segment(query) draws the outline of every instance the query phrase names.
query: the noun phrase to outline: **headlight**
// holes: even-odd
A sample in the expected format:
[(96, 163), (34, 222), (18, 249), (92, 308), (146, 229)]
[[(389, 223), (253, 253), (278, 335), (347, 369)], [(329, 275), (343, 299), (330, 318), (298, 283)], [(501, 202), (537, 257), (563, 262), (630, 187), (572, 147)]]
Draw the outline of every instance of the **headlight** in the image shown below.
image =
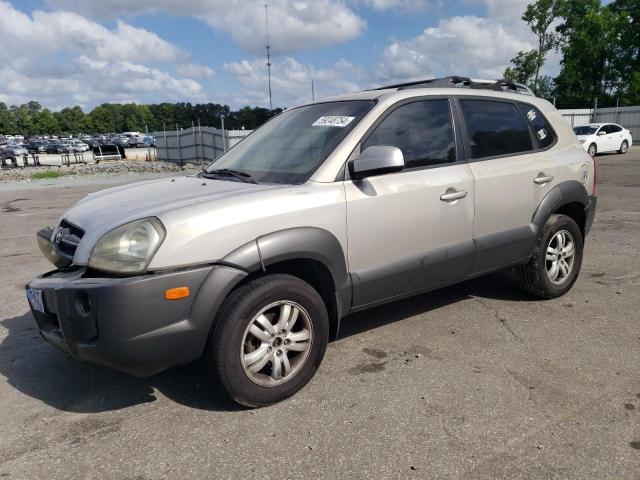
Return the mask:
[(165, 230), (161, 222), (155, 218), (148, 218), (128, 223), (116, 228), (103, 236), (97, 243), (91, 253), (88, 264), (93, 268), (118, 273), (138, 273), (144, 271), (165, 238)]

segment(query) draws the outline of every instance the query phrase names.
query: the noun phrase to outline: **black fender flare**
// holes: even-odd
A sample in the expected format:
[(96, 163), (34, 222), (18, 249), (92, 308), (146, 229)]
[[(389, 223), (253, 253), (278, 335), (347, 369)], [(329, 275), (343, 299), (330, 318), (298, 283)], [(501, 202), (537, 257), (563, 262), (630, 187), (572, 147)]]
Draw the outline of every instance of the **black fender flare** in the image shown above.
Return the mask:
[(589, 195), (584, 185), (578, 181), (574, 180), (569, 180), (558, 184), (549, 191), (540, 203), (533, 216), (532, 223), (537, 232), (541, 231), (550, 215), (563, 206), (572, 203), (580, 203), (584, 209), (588, 208), (591, 202)]
[[(333, 279), (338, 320), (347, 313), (351, 305), (351, 283), (344, 251), (338, 239), (329, 231), (314, 227), (297, 227), (269, 233), (245, 244), (218, 261), (202, 284), (192, 308), (193, 315), (202, 318), (208, 318), (210, 331), (215, 331), (214, 320), (222, 303), (228, 294), (247, 276), (254, 273), (267, 270), (270, 265), (289, 260), (310, 259), (322, 263), (329, 271)], [(335, 336), (340, 325), (335, 325)]]

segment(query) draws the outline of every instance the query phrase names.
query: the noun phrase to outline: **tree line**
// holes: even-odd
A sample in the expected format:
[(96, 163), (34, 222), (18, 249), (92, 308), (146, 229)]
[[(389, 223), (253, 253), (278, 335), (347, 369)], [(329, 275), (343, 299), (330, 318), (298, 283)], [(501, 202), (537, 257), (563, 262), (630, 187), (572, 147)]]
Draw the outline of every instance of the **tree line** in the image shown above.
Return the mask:
[[(537, 48), (529, 51), (521, 51), (511, 60), (511, 64), (504, 73), (505, 78), (529, 85), (538, 96), (555, 101), (557, 107), (623, 106), (640, 104), (640, 0), (616, 0), (603, 6), (600, 0), (538, 0), (528, 5), (522, 17), (538, 40)], [(540, 71), (551, 51), (558, 52), (561, 56), (559, 73), (556, 77), (540, 76)]]
[(138, 104), (103, 104), (86, 113), (78, 106), (67, 108), (54, 112), (35, 101), (18, 106), (8, 106), (0, 101), (0, 134), (16, 134), (25, 136), (42, 135), (117, 133), (128, 131), (150, 132), (183, 128), (188, 128), (193, 125), (212, 126), (221, 128), (223, 118), (225, 129), (254, 129), (282, 110), (279, 108), (272, 111), (266, 108), (248, 106), (234, 111), (227, 105), (214, 104), (166, 103), (144, 105)]

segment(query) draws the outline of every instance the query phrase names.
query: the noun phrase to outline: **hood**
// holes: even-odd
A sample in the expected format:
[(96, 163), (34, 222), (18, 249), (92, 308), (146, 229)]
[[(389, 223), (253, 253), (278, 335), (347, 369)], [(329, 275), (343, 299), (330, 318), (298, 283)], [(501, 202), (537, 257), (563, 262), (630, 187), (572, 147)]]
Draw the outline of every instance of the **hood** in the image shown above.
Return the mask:
[(260, 185), (231, 181), (205, 179), (193, 176), (186, 176), (139, 182), (103, 190), (87, 195), (66, 212), (62, 217), (86, 231), (94, 229), (104, 230), (96, 227), (105, 226), (109, 230), (133, 220), (159, 215), (166, 211), (228, 197), (237, 196), (262, 190), (269, 190), (282, 187), (282, 185)]

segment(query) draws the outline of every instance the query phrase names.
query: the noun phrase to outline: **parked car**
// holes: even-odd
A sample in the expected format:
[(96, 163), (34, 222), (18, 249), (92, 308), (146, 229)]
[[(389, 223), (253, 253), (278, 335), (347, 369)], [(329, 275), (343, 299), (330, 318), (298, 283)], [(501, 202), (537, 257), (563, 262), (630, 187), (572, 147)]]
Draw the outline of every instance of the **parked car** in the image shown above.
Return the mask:
[(312, 378), (323, 359), (329, 337), (336, 337), (342, 319), (348, 314), (503, 269), (514, 268), (521, 286), (532, 296), (546, 299), (562, 296), (573, 287), (580, 271), (585, 238), (592, 224), (596, 207), (595, 165), (553, 105), (510, 82), (479, 83), (466, 78), (451, 78), (409, 83), (327, 99), (283, 111), (196, 175), (156, 180), (112, 188), (89, 195), (67, 211), (56, 226), (38, 232), (38, 245), (56, 269), (28, 283), (26, 293), (43, 338), (72, 357), (145, 376), (205, 355), (215, 377), (234, 400), (245, 405), (262, 407), (294, 394)]
[(54, 154), (69, 153), (71, 152), (71, 148), (59, 141), (55, 140), (51, 140), (46, 143), (45, 152), (48, 154)]
[(85, 143), (77, 139), (71, 139), (69, 140), (64, 140), (62, 141), (63, 145), (67, 146), (71, 153), (72, 152), (77, 152), (81, 153), (87, 151), (90, 147)]
[(11, 160), (17, 166), (17, 160), (23, 157), (28, 154), (28, 150), (23, 146), (19, 144), (8, 144), (0, 148), (0, 157), (3, 167), (6, 163), (6, 160)]
[(25, 146), (29, 153), (38, 154), (42, 153), (46, 153), (46, 148), (47, 142), (38, 140), (35, 140), (28, 142)]
[(616, 152), (621, 154), (625, 154), (632, 143), (632, 136), (630, 131), (617, 124), (609, 123), (594, 123), (584, 126), (574, 127), (574, 131), (583, 147), (593, 158), (597, 153)]

